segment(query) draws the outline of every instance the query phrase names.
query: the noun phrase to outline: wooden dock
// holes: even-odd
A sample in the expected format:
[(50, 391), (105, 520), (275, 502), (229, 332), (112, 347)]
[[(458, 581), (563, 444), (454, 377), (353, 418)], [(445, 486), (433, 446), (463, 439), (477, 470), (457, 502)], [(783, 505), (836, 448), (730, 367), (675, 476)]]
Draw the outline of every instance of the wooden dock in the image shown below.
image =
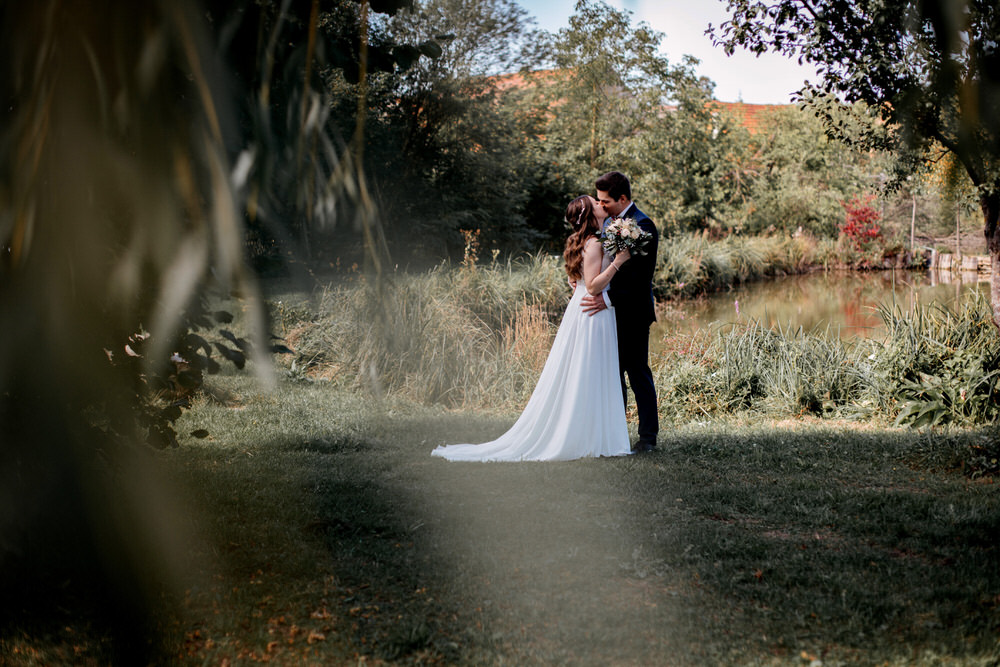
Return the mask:
[[(932, 273), (945, 274), (955, 274), (947, 277), (957, 279), (963, 282), (982, 282), (990, 280), (992, 271), (990, 257), (986, 256), (966, 255), (956, 255), (949, 253), (939, 253), (935, 250), (931, 254), (929, 267)], [(953, 279), (944, 279), (940, 282), (953, 282)]]

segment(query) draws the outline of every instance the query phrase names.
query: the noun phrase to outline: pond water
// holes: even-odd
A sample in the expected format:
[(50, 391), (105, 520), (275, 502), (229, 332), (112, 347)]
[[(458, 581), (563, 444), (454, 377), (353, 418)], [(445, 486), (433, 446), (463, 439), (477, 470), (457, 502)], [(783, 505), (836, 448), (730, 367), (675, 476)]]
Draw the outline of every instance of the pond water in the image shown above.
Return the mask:
[(666, 304), (651, 332), (651, 342), (675, 333), (691, 333), (698, 329), (716, 329), (752, 319), (772, 327), (791, 328), (847, 338), (856, 337), (881, 337), (885, 332), (878, 310), (879, 304), (911, 310), (918, 305), (940, 304), (956, 309), (977, 290), (989, 295), (988, 277), (972, 275), (972, 280), (960, 281), (958, 275), (932, 273), (927, 271), (891, 271), (857, 272), (836, 271), (784, 277), (760, 281), (692, 301)]

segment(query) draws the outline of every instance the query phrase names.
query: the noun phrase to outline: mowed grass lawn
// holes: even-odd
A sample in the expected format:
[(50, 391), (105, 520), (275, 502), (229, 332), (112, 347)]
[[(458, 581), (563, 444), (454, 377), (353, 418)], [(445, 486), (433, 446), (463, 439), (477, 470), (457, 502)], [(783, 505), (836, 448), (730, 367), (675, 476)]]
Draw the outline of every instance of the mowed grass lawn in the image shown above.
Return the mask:
[(555, 463), (460, 464), (428, 456), (436, 444), (490, 439), (504, 431), (515, 417), (382, 403), (319, 383), (283, 383), (266, 393), (242, 377), (217, 378), (228, 399), (206, 402), (184, 415), (181, 430), (209, 429), (208, 439), (184, 438), (181, 448), (162, 453), (162, 463), (189, 501), (197, 582), (187, 590), (180, 614), (167, 630), (174, 658), (188, 664), (248, 663), (263, 659), (282, 664), (621, 664), (994, 664), (1000, 655), (1000, 564), (997, 550), (1000, 498), (993, 476), (967, 476), (958, 463), (990, 448), (995, 430), (930, 433), (803, 421), (756, 423), (741, 419), (663, 428), (658, 452), (640, 457)]
[[(663, 427), (657, 453), (635, 457), (554, 463), (460, 464), (429, 457), (436, 444), (486, 440), (506, 430), (516, 415), (441, 410), (351, 394), (325, 383), (280, 381), (276, 390), (266, 391), (246, 376), (213, 377), (210, 395), (181, 418), (179, 431), (209, 430), (205, 440), (183, 435), (181, 447), (154, 456), (178, 493), (191, 563), (175, 611), (161, 615), (166, 664), (244, 664), (645, 665), (993, 665), (1000, 656), (1000, 561), (997, 550), (1000, 498), (993, 476), (969, 476), (959, 463), (990, 454), (997, 431), (918, 432), (814, 421), (754, 423), (747, 418)], [(88, 635), (85, 618), (44, 635), (8, 636), (1, 644), (0, 661), (12, 664), (107, 664), (107, 639)]]

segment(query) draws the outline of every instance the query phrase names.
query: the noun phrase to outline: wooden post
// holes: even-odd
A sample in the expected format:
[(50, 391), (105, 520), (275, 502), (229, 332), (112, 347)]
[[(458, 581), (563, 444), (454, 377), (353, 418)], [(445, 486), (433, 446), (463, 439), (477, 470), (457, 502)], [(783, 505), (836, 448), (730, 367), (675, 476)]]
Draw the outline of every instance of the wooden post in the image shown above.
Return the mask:
[(915, 223), (916, 201), (915, 195), (911, 195), (912, 201), (911, 224), (911, 243), (910, 247), (912, 256), (915, 246)]
[(956, 250), (955, 254), (957, 258), (961, 256), (960, 247), (960, 214), (961, 210), (960, 206), (956, 203)]

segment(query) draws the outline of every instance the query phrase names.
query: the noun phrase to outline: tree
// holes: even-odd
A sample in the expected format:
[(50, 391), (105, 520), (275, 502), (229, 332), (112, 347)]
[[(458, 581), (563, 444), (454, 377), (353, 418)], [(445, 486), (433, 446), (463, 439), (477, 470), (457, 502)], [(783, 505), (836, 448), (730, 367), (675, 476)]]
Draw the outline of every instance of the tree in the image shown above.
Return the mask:
[(551, 116), (547, 129), (562, 152), (563, 162), (579, 175), (577, 180), (589, 189), (596, 172), (608, 164), (615, 145), (621, 140), (642, 135), (661, 117), (675, 83), (669, 63), (658, 52), (663, 36), (642, 23), (633, 28), (630, 12), (616, 10), (600, 2), (578, 0), (567, 28), (560, 30), (556, 39), (554, 57), (558, 75), (551, 80), (557, 84), (548, 88), (548, 107), (559, 111)]
[(400, 42), (415, 42), (435, 36), (441, 41), (442, 51), (440, 58), (420, 61), (408, 74), (424, 74), (423, 78), (457, 78), (486, 77), (505, 74), (536, 66), (547, 55), (549, 36), (535, 27), (535, 22), (522, 7), (512, 0), (419, 0), (410, 11), (403, 11), (396, 15), (389, 28), (390, 34)]
[[(555, 38), (553, 59), (557, 69), (537, 79), (538, 89), (533, 101), (542, 136), (543, 163), (552, 165), (564, 186), (566, 196), (592, 191), (595, 177), (613, 168), (628, 174), (637, 193), (641, 192), (642, 205), (666, 231), (709, 225), (723, 216), (719, 211), (729, 195), (717, 186), (724, 182), (726, 147), (729, 137), (711, 109), (711, 82), (694, 74), (696, 60), (688, 57), (680, 64), (671, 64), (659, 51), (664, 36), (643, 23), (633, 26), (630, 12), (616, 10), (603, 3), (579, 0), (568, 24)], [(705, 187), (685, 187), (696, 183)], [(698, 160), (686, 159), (697, 154)]]
[(534, 170), (529, 167), (531, 135), (524, 131), (522, 118), (500, 102), (496, 73), (530, 69), (537, 66), (544, 41), (523, 9), (511, 0), (425, 0), (392, 18), (386, 33), (397, 42), (438, 39), (443, 47), (440, 58), (421, 60), (405, 71), (380, 76), (372, 82), (373, 110), (368, 119), (367, 163), (386, 222), (386, 234), (403, 259), (440, 258), (443, 248), (460, 252), (464, 246), (463, 230), (477, 233), (484, 249), (510, 252), (532, 250), (539, 240), (525, 216), (525, 203)]
[(710, 100), (712, 87), (706, 80), (696, 78), (692, 72), (696, 62), (692, 59), (686, 62), (690, 68), (677, 84), (674, 108), (659, 126), (645, 138), (647, 146), (643, 152), (651, 158), (652, 173), (644, 179), (644, 189), (664, 203), (665, 213), (661, 219), (664, 232), (708, 230), (714, 234), (727, 233), (737, 227), (736, 218), (750, 192), (751, 183), (745, 172), (751, 146), (748, 135), (735, 118)]
[(992, 266), (991, 298), (994, 323), (1000, 328), (1000, 133), (993, 118), (1000, 105), (1000, 8), (994, 0), (776, 0), (726, 0), (731, 19), (709, 30), (729, 54), (738, 46), (756, 53), (779, 52), (816, 65), (821, 80), (801, 90), (804, 100), (822, 110), (824, 104), (864, 102), (885, 125), (853, 137), (842, 131), (843, 126), (831, 122), (829, 129), (834, 134), (866, 146), (912, 152), (915, 156), (928, 156), (936, 144), (955, 155), (977, 189)]
[(872, 161), (868, 156), (852, 154), (851, 149), (827, 136), (820, 121), (810, 114), (794, 107), (773, 110), (762, 120), (758, 133), (748, 141), (754, 149), (753, 169), (749, 177), (751, 184), (745, 224), (748, 231), (759, 233), (771, 230), (781, 230), (789, 233), (801, 228), (818, 236), (836, 237), (838, 228), (844, 216), (840, 202), (863, 191), (873, 189), (875, 181), (867, 164)]

